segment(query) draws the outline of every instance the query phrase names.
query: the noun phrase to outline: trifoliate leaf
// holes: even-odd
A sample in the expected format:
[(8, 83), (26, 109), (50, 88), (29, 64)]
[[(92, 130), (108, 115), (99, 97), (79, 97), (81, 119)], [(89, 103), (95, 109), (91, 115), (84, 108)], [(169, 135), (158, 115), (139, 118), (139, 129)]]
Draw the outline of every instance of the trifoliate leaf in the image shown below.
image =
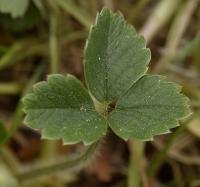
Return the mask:
[(128, 91), (125, 95), (118, 100), (115, 111), (113, 111), (109, 117), (110, 126), (114, 132), (122, 138), (126, 140), (129, 138), (136, 138), (146, 140), (152, 139), (152, 136), (169, 132), (169, 129), (177, 126), (177, 120), (183, 117), (189, 113), (189, 108), (188, 110), (187, 103), (188, 99), (180, 93), (180, 87), (172, 83), (167, 82), (162, 76), (155, 76), (145, 75), (134, 84)]
[(80, 81), (71, 75), (64, 76), (56, 74), (48, 76), (47, 82), (43, 81), (35, 85), (34, 89), (34, 93), (27, 95), (24, 99), (25, 111), (27, 115), (25, 121), (30, 127), (38, 129), (42, 129), (42, 137), (49, 139), (55, 139), (62, 138), (65, 144), (69, 144), (76, 143), (82, 141), (86, 144), (89, 144), (97, 140), (106, 133), (107, 126), (104, 118), (97, 113), (94, 108), (93, 103), (88, 93), (83, 86)]
[(150, 50), (146, 48), (144, 38), (137, 35), (136, 31), (131, 25), (127, 24), (122, 16), (118, 13), (114, 14), (107, 9), (103, 9), (99, 15), (97, 16), (95, 25), (91, 29), (88, 41), (87, 42), (85, 50), (85, 73), (86, 79), (89, 89), (94, 96), (101, 102), (110, 102), (118, 98), (133, 85), (133, 83), (139, 79), (145, 72), (150, 59)]
[(18, 17), (23, 16), (26, 11), (28, 7), (29, 3), (30, 0), (0, 0), (0, 11), (3, 13), (10, 13), (13, 18), (14, 18)]
[(103, 9), (97, 17), (95, 25), (92, 27), (85, 51), (85, 76), (88, 87), (96, 106), (96, 112), (91, 98), (80, 82), (74, 77), (70, 75), (66, 77), (59, 75), (51, 75), (46, 82), (41, 82), (35, 86), (34, 93), (26, 96), (24, 101), (26, 116), (25, 121), (30, 127), (42, 129), (42, 137), (51, 139), (63, 138), (65, 143), (76, 143), (82, 141), (86, 144), (92, 143), (97, 140), (106, 133), (108, 124), (114, 132), (122, 138), (126, 140), (129, 138), (136, 138), (146, 140), (152, 139), (154, 135), (161, 134), (169, 132), (169, 129), (177, 126), (177, 120), (187, 115), (189, 111), (187, 103), (188, 99), (180, 93), (180, 87), (172, 83), (167, 82), (162, 76), (156, 76), (144, 75), (150, 58), (150, 51), (146, 48), (144, 39), (138, 36), (132, 26), (126, 23), (121, 15), (112, 13), (107, 9)]

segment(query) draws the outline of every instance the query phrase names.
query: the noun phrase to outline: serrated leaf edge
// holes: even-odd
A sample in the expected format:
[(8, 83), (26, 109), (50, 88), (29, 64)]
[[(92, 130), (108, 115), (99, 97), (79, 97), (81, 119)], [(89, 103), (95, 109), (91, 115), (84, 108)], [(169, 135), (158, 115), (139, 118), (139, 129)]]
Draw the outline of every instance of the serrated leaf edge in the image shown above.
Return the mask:
[[(176, 128), (176, 127), (180, 126), (179, 122), (177, 121), (182, 120), (183, 120), (189, 117), (192, 113), (192, 112), (189, 105), (189, 98), (182, 93), (182, 86), (168, 80), (167, 79), (167, 77), (162, 75), (154, 75), (144, 74), (144, 75), (140, 77), (140, 79), (144, 76), (148, 75), (149, 76), (156, 76), (161, 78), (165, 81), (167, 82), (164, 83), (171, 84), (173, 86), (176, 91), (177, 94), (184, 98), (183, 102), (183, 106), (185, 106), (185, 114), (182, 116), (176, 119), (174, 119), (174, 125), (175, 126), (171, 127), (166, 126), (167, 131), (164, 131), (151, 136), (152, 137), (141, 139), (136, 137), (134, 138), (143, 141), (154, 141), (154, 137), (157, 136), (171, 133), (170, 129)], [(108, 120), (108, 125), (112, 130), (115, 134), (124, 140), (127, 141), (132, 138), (130, 136), (127, 138), (122, 137), (119, 135), (112, 129), (110, 124)], [(131, 87), (119, 98), (119, 99), (123, 97), (131, 88)], [(140, 80), (138, 79), (132, 86), (138, 81)], [(117, 102), (116, 104), (116, 109), (117, 107)]]

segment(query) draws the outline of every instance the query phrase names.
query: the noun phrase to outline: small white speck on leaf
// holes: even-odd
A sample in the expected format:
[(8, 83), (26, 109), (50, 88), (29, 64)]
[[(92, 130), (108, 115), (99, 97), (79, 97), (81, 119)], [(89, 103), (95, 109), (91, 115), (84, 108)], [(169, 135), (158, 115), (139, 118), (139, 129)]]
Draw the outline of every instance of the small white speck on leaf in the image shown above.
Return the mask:
[(80, 107), (80, 111), (87, 111), (87, 109), (82, 106)]

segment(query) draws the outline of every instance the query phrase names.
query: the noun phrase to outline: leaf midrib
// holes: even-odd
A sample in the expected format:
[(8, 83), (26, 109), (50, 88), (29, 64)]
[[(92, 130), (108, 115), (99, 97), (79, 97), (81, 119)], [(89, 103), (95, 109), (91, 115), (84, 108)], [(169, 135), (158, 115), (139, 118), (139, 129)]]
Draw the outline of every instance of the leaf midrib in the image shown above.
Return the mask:
[[(178, 108), (182, 108), (182, 106), (180, 105), (171, 105), (159, 104), (149, 105), (145, 104), (147, 105), (143, 104), (138, 104), (140, 105), (136, 105), (129, 107), (119, 107), (115, 109), (118, 110), (124, 110), (139, 109), (151, 109), (152, 106), (152, 108), (157, 107), (172, 107), (175, 108), (173, 107)], [(145, 107), (147, 108), (142, 108)]]
[[(71, 107), (73, 108), (67, 107), (48, 107), (36, 108), (26, 109), (29, 110), (46, 110), (44, 109), (53, 110), (64, 110), (68, 109), (73, 110), (77, 110), (81, 112), (85, 112), (80, 110), (80, 109), (82, 106), (79, 107), (79, 108)], [(89, 108), (83, 108), (90, 111), (95, 111), (95, 109)]]
[(109, 60), (108, 56), (109, 58), (108, 51), (109, 44), (110, 28), (111, 23), (110, 25), (111, 17), (111, 15), (109, 15), (109, 19), (108, 30), (106, 40), (106, 48), (105, 52), (106, 50), (105, 57), (106, 57), (104, 61), (105, 76), (104, 77), (104, 87), (105, 93), (104, 98), (107, 103), (108, 101), (108, 68)]

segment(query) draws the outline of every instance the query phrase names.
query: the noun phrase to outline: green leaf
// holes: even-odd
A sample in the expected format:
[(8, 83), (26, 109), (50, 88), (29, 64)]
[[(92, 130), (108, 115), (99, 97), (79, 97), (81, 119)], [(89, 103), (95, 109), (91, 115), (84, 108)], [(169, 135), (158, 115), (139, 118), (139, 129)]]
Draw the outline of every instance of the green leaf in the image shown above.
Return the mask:
[(7, 0), (0, 0), (0, 11), (3, 13), (10, 13), (13, 18), (14, 18), (18, 17), (23, 16), (26, 11), (28, 7), (29, 3), (30, 0), (11, 0), (13, 1)]
[(111, 12), (107, 9), (103, 9), (97, 17), (95, 25), (91, 29), (88, 41), (85, 50), (85, 76), (88, 87), (94, 101), (94, 105), (88, 93), (79, 81), (75, 77), (71, 76), (53, 75), (49, 76), (47, 82), (41, 82), (35, 86), (34, 93), (26, 96), (24, 100), (25, 110), (27, 114), (25, 121), (30, 127), (42, 129), (42, 138), (55, 139), (62, 138), (65, 143), (76, 143), (82, 141), (86, 144), (92, 143), (101, 137), (106, 134), (108, 124), (114, 132), (123, 139), (134, 138), (145, 140), (152, 139), (155, 135), (170, 132), (168, 130), (177, 126), (177, 120), (189, 114), (188, 104), (187, 106), (188, 99), (180, 93), (180, 87), (172, 83), (167, 82), (164, 77), (145, 75), (150, 58), (150, 51), (146, 48), (144, 39), (137, 35), (133, 27), (125, 22), (123, 17), (119, 13), (115, 14)]
[(97, 17), (95, 25), (91, 29), (88, 41), (87, 42), (85, 50), (85, 74), (88, 87), (92, 94), (101, 102), (111, 102), (118, 98), (126, 91), (144, 74), (147, 69), (147, 66), (150, 60), (150, 50), (146, 48), (145, 41), (143, 37), (138, 36), (134, 28), (130, 25), (125, 22), (123, 17), (118, 13), (114, 14), (105, 8), (101, 12)]
[(76, 143), (82, 141), (86, 144), (90, 144), (97, 140), (102, 136), (105, 135), (107, 127), (105, 119), (96, 112), (94, 108), (93, 103), (89, 95), (81, 83), (78, 79), (71, 75), (64, 76), (55, 74), (48, 76), (47, 82), (43, 81), (35, 85), (34, 89), (34, 93), (27, 95), (24, 99), (25, 111), (27, 115), (25, 121), (29, 126), (33, 128), (42, 129), (42, 137), (49, 139), (57, 139), (62, 138), (65, 144), (69, 144)]
[(115, 111), (113, 111), (109, 117), (109, 124), (113, 131), (122, 138), (126, 140), (129, 138), (136, 138), (146, 140), (152, 139), (154, 135), (162, 134), (169, 132), (169, 129), (178, 126), (177, 120), (183, 117), (189, 113), (188, 104), (187, 106), (188, 98), (179, 93), (180, 87), (172, 83), (167, 82), (164, 77), (160, 76), (155, 76), (145, 75), (134, 84), (128, 91), (125, 95), (118, 100)]
[(7, 138), (8, 134), (2, 122), (0, 120), (0, 145), (3, 141), (4, 142), (5, 139)]

